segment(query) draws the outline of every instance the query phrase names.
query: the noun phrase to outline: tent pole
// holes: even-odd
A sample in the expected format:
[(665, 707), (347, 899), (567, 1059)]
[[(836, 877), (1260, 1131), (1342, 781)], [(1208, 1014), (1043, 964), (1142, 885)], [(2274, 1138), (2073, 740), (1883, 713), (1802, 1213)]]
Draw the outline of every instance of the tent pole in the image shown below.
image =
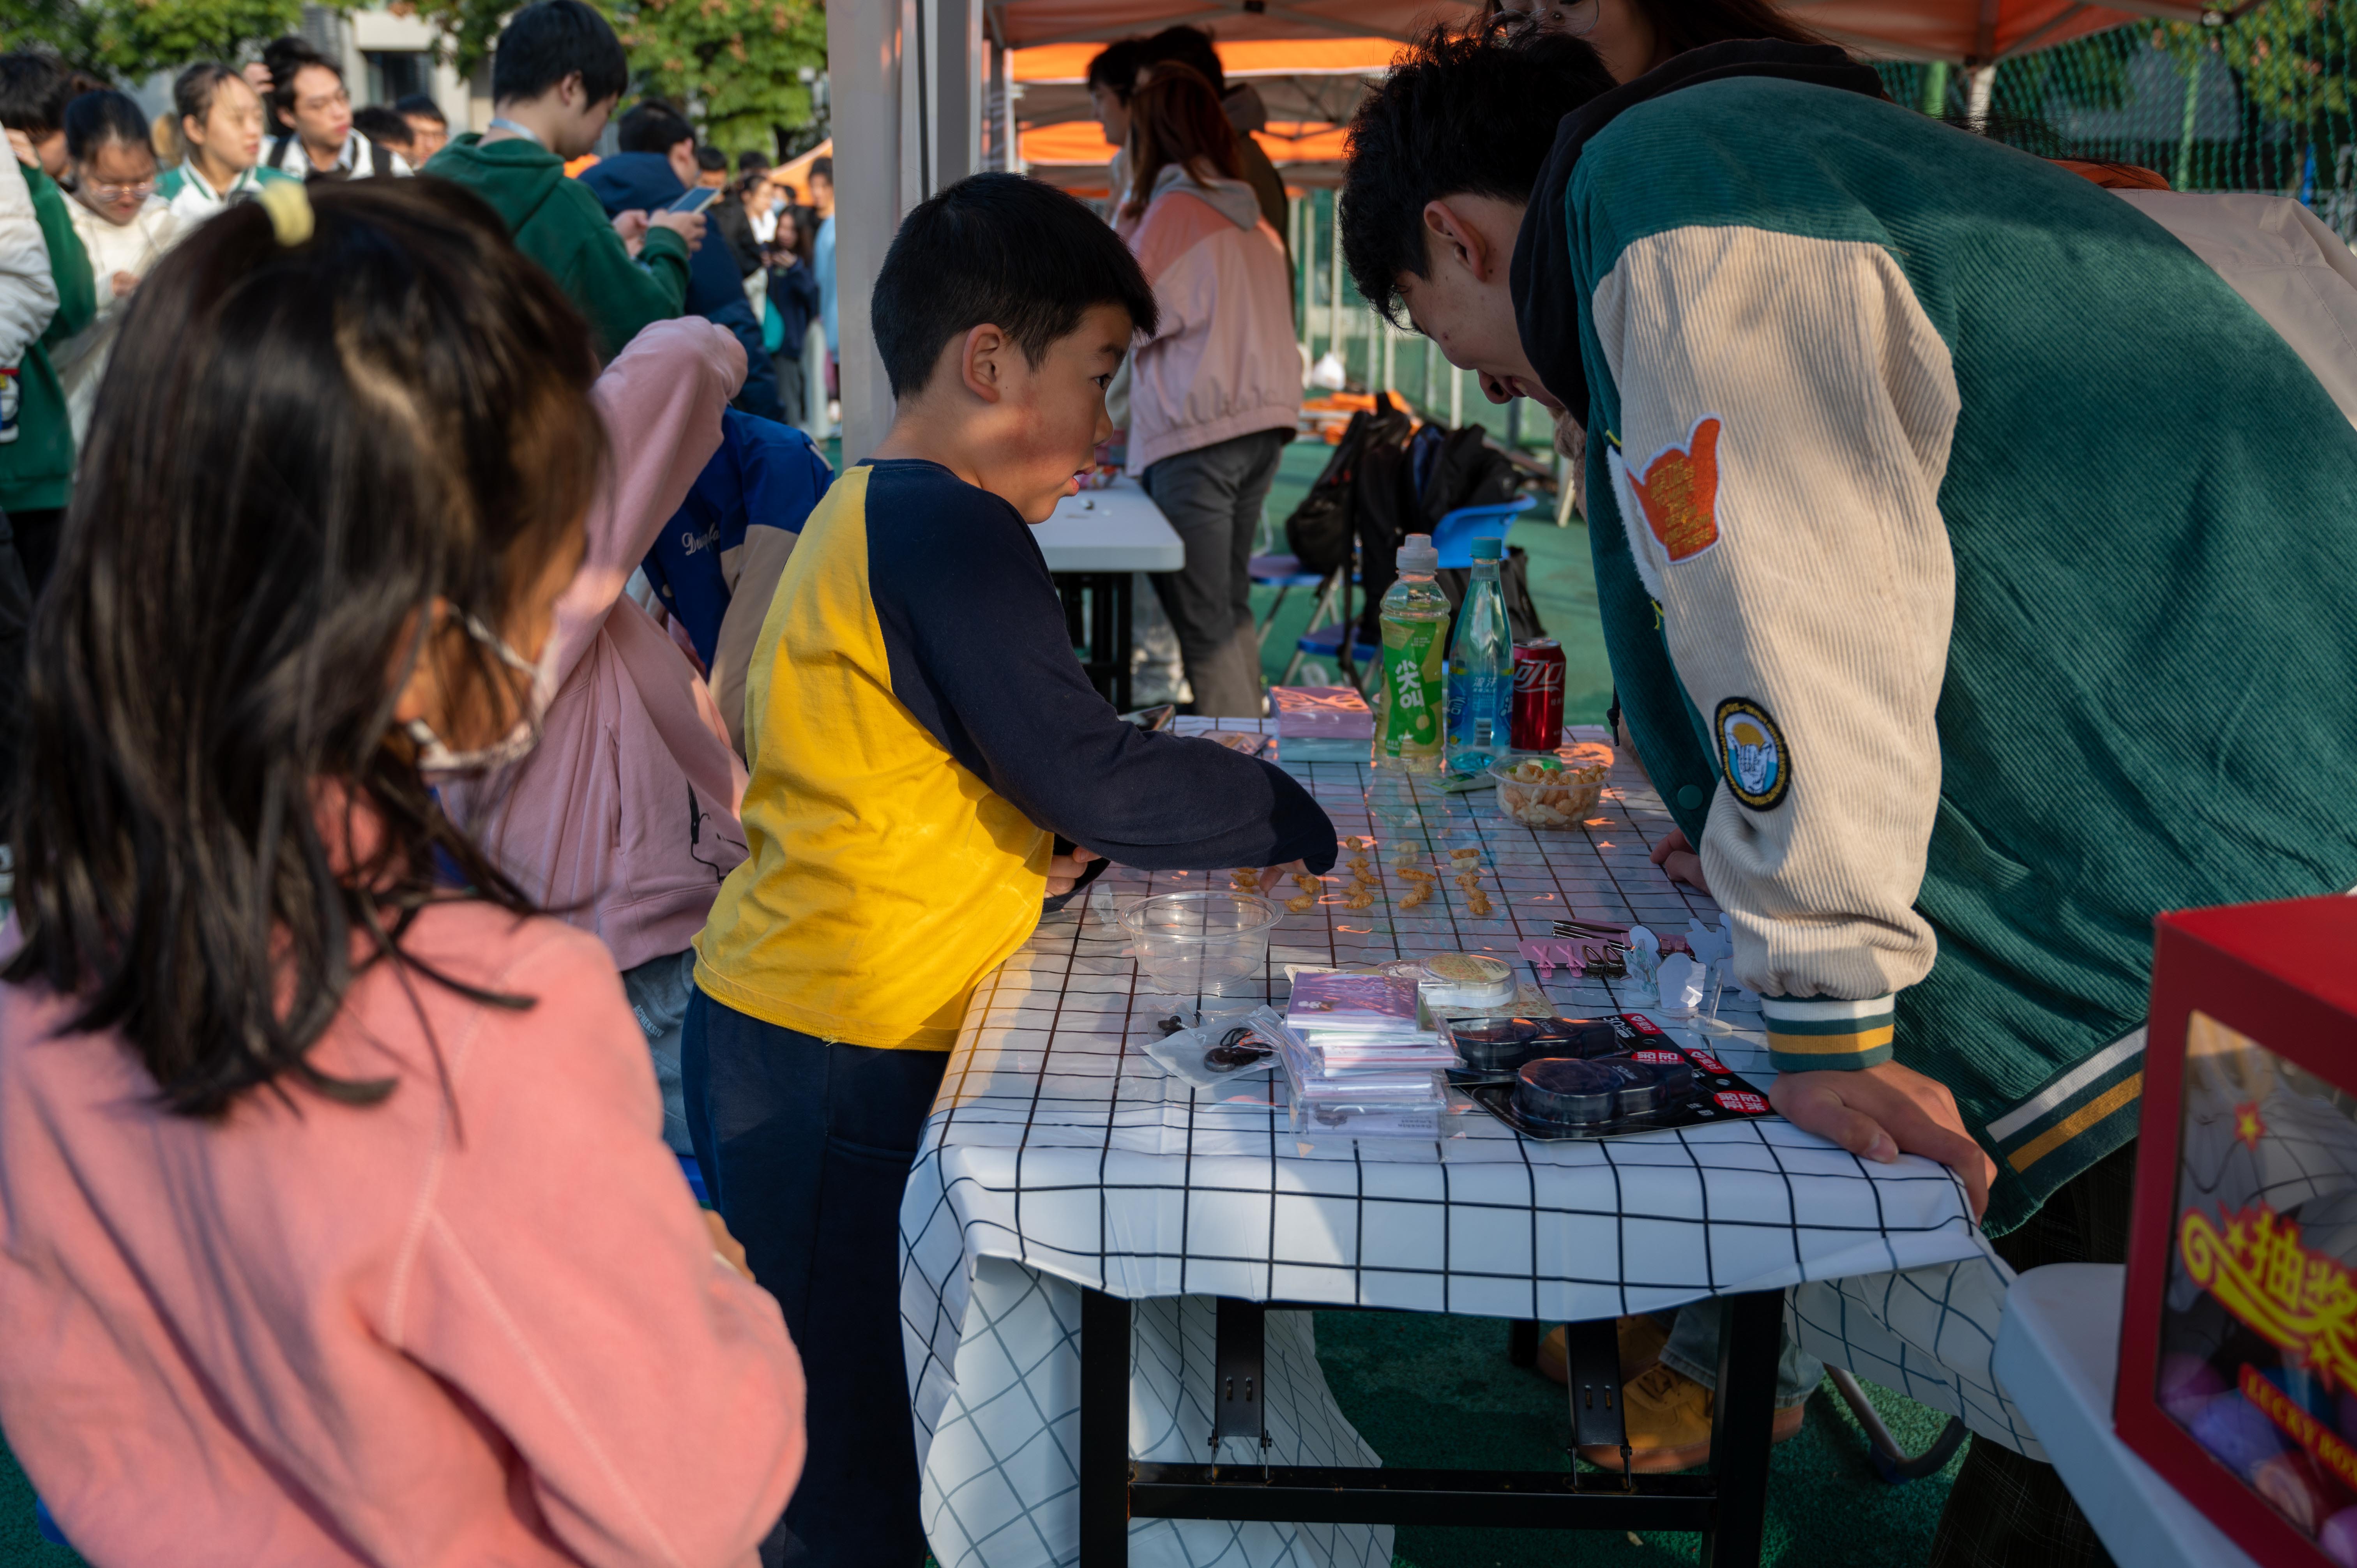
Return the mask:
[(1343, 342), (1342, 260), (1338, 188), (1329, 194), (1329, 349), (1344, 365), (1346, 376), (1348, 362)]
[(829, 68), (839, 199), (835, 218), (843, 462), (846, 467), (863, 460), (881, 440), (891, 420), (892, 401), (873, 339), (870, 319), (872, 283), (900, 220), (902, 203), (902, 5), (870, 4), (832, 5), (827, 14)]

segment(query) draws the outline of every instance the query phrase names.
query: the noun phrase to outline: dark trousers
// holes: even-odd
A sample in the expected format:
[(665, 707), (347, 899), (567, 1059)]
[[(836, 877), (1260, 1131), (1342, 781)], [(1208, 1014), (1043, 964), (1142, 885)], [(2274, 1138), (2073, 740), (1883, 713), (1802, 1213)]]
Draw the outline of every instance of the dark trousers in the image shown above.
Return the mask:
[[(1975, 1436), (1941, 1516), (1931, 1557), (1932, 1568), (2112, 1568), (2113, 1561), (2052, 1467)], [(2130, 1142), (2058, 1189), (2028, 1222), (2007, 1235), (1991, 1239), (1994, 1250), (2018, 1272), (2057, 1262), (2125, 1262), (2132, 1202), (2136, 1144)]]
[(15, 552), (22, 566), (24, 579), (32, 597), (38, 599), (50, 576), (59, 553), (65, 514), (63, 508), (12, 512), (9, 517)]
[(832, 1043), (752, 1018), (697, 993), (689, 1001), (681, 1047), (690, 1134), (714, 1204), (745, 1250), (755, 1278), (779, 1300), (806, 1377), (807, 1464), (783, 1520), (813, 1568), (920, 1568), (926, 1552), (918, 1508), (919, 1482), (899, 1308), (899, 1208), (909, 1167), (947, 1061), (945, 1051), (877, 1049)]
[(1144, 472), (1143, 486), (1185, 544), (1185, 564), (1180, 572), (1153, 574), (1154, 589), (1178, 637), (1196, 714), (1257, 719), (1263, 712), (1259, 641), (1249, 602), (1252, 547), (1289, 431), (1259, 431), (1159, 460)]

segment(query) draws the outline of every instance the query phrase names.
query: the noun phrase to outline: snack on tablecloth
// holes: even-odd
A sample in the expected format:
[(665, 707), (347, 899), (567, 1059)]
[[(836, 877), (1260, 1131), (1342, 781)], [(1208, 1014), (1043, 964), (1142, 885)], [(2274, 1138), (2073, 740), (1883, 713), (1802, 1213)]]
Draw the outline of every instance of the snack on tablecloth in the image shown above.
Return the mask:
[(1558, 756), (1521, 757), (1492, 765), (1488, 771), (1497, 782), (1501, 813), (1523, 825), (1537, 828), (1577, 828), (1595, 807), (1609, 772), (1609, 761), (1566, 761)]

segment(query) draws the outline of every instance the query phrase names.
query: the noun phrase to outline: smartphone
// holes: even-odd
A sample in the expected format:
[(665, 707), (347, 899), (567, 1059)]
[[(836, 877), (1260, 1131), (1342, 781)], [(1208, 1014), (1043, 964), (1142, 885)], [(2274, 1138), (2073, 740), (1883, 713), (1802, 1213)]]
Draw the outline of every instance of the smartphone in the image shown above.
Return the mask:
[(1166, 703), (1121, 714), (1125, 721), (1150, 733), (1167, 728), (1176, 715), (1175, 704)]
[(725, 193), (721, 188), (698, 187), (688, 189), (679, 198), (667, 204), (665, 211), (700, 214)]

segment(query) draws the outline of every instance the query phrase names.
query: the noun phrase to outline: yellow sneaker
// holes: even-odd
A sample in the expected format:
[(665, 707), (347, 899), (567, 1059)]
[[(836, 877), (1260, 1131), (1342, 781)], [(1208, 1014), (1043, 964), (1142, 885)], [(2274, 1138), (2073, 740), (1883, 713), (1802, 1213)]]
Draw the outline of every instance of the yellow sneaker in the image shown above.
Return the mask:
[[(1651, 1314), (1635, 1314), (1616, 1320), (1616, 1330), (1621, 1377), (1626, 1384), (1657, 1363), (1669, 1331)], [(1559, 1325), (1542, 1337), (1535, 1368), (1544, 1376), (1559, 1384), (1567, 1383), (1567, 1331)]]
[[(1624, 1383), (1623, 1406), (1632, 1473), (1653, 1474), (1691, 1468), (1708, 1462), (1714, 1402), (1712, 1391), (1659, 1361), (1641, 1375)], [(1803, 1423), (1806, 1402), (1774, 1412), (1770, 1444), (1781, 1444), (1798, 1434)], [(1617, 1449), (1590, 1444), (1577, 1449), (1581, 1458), (1606, 1469), (1619, 1471), (1622, 1459)]]

